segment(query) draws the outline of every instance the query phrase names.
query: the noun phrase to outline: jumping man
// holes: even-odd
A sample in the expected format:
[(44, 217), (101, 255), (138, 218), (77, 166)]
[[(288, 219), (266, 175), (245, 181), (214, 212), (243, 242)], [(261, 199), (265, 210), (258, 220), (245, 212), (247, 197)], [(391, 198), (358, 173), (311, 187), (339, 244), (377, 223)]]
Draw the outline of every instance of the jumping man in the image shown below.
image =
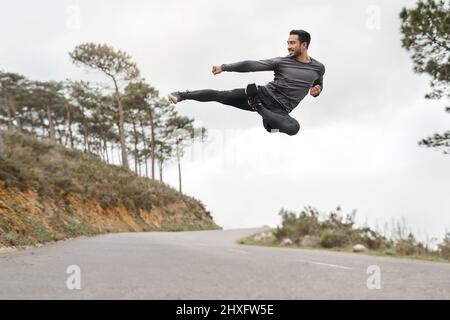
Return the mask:
[(225, 71), (232, 72), (274, 71), (274, 80), (263, 86), (258, 86), (251, 84), (244, 88), (222, 91), (208, 89), (192, 91), (176, 91), (168, 95), (169, 101), (175, 104), (184, 100), (194, 100), (203, 102), (214, 101), (233, 106), (244, 110), (256, 112), (262, 116), (265, 129), (270, 132), (281, 132), (291, 135), (297, 134), (300, 128), (298, 121), (288, 115), (309, 92), (314, 97), (318, 97), (323, 89), (323, 76), (325, 72), (325, 68), (323, 64), (308, 55), (308, 49), (311, 39), (310, 34), (303, 30), (292, 30), (287, 41), (289, 56), (256, 61), (247, 60), (235, 63), (212, 67), (212, 72), (215, 76)]

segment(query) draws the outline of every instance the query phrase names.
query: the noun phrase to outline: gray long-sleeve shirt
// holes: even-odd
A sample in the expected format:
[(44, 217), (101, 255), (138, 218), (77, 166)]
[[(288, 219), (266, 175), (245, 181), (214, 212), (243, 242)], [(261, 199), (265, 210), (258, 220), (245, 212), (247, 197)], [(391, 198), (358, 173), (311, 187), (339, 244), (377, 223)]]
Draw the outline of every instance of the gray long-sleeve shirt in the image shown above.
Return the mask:
[(284, 107), (287, 112), (291, 112), (308, 93), (310, 88), (318, 84), (323, 88), (323, 76), (325, 72), (325, 68), (323, 64), (311, 57), (311, 63), (303, 63), (289, 56), (279, 57), (270, 59), (255, 61), (248, 60), (229, 64), (223, 64), (221, 67), (223, 71), (245, 72), (264, 71), (274, 70), (274, 80), (263, 86), (270, 95)]

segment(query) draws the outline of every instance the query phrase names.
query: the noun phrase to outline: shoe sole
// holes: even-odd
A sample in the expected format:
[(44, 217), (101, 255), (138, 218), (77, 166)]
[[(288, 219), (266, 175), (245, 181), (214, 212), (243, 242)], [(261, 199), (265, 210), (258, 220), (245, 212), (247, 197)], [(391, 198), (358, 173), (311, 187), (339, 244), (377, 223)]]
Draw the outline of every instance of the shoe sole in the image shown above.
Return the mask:
[(247, 96), (247, 97), (252, 98), (254, 99), (258, 94), (258, 90), (256, 85), (254, 84), (250, 84), (246, 87), (245, 92)]
[(171, 94), (169, 94), (168, 97), (169, 101), (174, 104), (175, 104), (179, 101), (178, 100), (176, 97)]

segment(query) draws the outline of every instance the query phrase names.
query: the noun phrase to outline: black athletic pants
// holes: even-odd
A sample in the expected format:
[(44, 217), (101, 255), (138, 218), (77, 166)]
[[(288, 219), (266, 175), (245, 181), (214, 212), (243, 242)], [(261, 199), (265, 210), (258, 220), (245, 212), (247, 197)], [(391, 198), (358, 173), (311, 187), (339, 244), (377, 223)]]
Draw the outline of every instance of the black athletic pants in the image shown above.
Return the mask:
[[(258, 94), (263, 105), (258, 108), (257, 112), (262, 116), (265, 129), (270, 132), (278, 130), (289, 135), (294, 135), (298, 133), (300, 126), (296, 119), (292, 118), (273, 98), (263, 93), (258, 85)], [(182, 92), (182, 100), (194, 100), (204, 102), (215, 101), (223, 104), (232, 106), (249, 111), (255, 111), (249, 105), (244, 88), (239, 88), (237, 89), (222, 91), (207, 89)]]

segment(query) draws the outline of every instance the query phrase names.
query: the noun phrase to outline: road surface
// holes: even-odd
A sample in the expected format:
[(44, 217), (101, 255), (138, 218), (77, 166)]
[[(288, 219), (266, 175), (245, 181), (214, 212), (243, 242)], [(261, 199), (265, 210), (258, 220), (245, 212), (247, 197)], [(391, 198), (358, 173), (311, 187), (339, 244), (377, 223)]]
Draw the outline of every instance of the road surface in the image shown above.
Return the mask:
[(264, 230), (260, 229), (245, 229), (173, 233), (169, 232), (109, 234), (90, 238), (80, 238), (56, 243), (37, 248), (0, 254), (0, 299), (240, 299), (450, 299), (450, 264), (372, 256), (316, 250), (260, 247), (236, 244), (237, 239)]

